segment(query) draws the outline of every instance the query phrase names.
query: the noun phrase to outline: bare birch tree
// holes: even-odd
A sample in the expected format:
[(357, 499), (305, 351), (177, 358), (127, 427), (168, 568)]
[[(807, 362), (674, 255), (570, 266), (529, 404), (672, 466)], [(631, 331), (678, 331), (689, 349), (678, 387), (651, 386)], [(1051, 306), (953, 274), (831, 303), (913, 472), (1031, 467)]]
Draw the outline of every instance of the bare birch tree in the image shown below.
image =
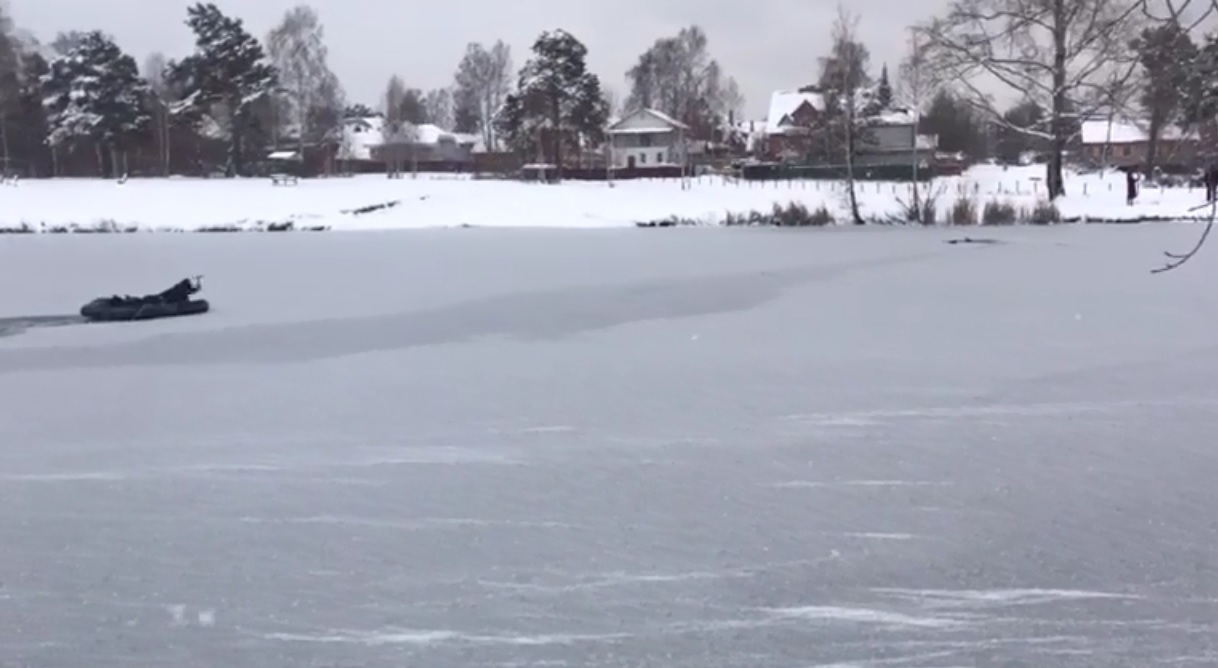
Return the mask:
[(301, 154), (306, 142), (319, 140), (334, 129), (333, 125), (341, 115), (343, 100), (337, 78), (328, 66), (328, 51), (324, 41), (324, 28), (315, 10), (307, 4), (301, 4), (287, 11), (280, 24), (269, 33), (267, 42), (270, 58), (279, 72), (285, 111), (295, 129)]
[(511, 89), (512, 63), (510, 47), (500, 39), (489, 49), (478, 43), (469, 44), (454, 76), (454, 106), (462, 109), (464, 114), (471, 107), (475, 107), (483, 141), (488, 150), (497, 149), (499, 141), (495, 131), (493, 120), (505, 101)]
[(602, 91), (606, 106), (607, 112), (610, 118), (616, 118), (620, 115), (622, 108), (622, 104), (620, 96), (617, 90), (611, 86), (604, 86)]
[(384, 125), (393, 127), (402, 121), (402, 104), (406, 95), (406, 87), (404, 81), (397, 75), (393, 75), (388, 82), (382, 100), (382, 109), (384, 116)]
[(820, 85), (825, 102), (824, 131), (828, 133), (830, 150), (843, 160), (846, 168), (848, 204), (852, 221), (858, 225), (865, 224), (859, 209), (855, 179), (855, 157), (865, 131), (860, 112), (863, 106), (863, 91), (868, 82), (866, 70), (869, 57), (866, 47), (857, 40), (858, 17), (839, 5), (838, 14), (832, 27), (830, 55), (821, 59)]
[(913, 145), (911, 159), (911, 193), (912, 199), (909, 214), (919, 222), (930, 225), (934, 221), (926, 220), (934, 214), (930, 203), (930, 194), (925, 201), (920, 197), (919, 186), (919, 165), (921, 158), (918, 139), (921, 116), (935, 91), (938, 82), (934, 78), (932, 69), (926, 65), (927, 54), (917, 31), (911, 31), (909, 50), (899, 67), (899, 78), (896, 95), (901, 104), (909, 109), (913, 116)]
[[(994, 122), (1011, 130), (1048, 140), (1051, 153), (1045, 182), (1051, 199), (1065, 194), (1063, 175), (1063, 152), (1079, 130), (1079, 121), (1104, 109), (1112, 98), (1112, 89), (1128, 81), (1135, 71), (1136, 57), (1127, 46), (1141, 23), (1141, 0), (953, 0), (946, 15), (920, 28), (930, 50), (931, 62), (942, 78), (956, 82), (967, 101)], [(996, 84), (1018, 92), (1048, 111), (1044, 124), (1032, 127), (1015, 127), (1005, 119), (993, 97), (984, 91), (987, 84)]]
[(738, 85), (731, 77), (726, 76), (720, 64), (710, 56), (708, 36), (699, 26), (693, 25), (682, 29), (674, 36), (659, 39), (640, 56), (634, 66), (625, 73), (631, 87), (624, 103), (624, 111), (635, 111), (642, 108), (652, 108), (691, 126), (691, 135), (710, 136), (728, 116), (733, 116), (743, 104)]
[(448, 131), (452, 131), (454, 123), (454, 113), (453, 96), (451, 90), (446, 88), (437, 88), (427, 92), (423, 99), (423, 104), (428, 122)]
[(729, 76), (723, 83), (719, 93), (718, 105), (720, 115), (731, 121), (738, 121), (745, 107), (746, 100), (736, 80)]
[(154, 52), (147, 57), (144, 64), (143, 75), (151, 90), (150, 103), (153, 107), (152, 111), (153, 127), (162, 175), (166, 176), (170, 175), (171, 163), (170, 105), (173, 101), (171, 88), (166, 78), (167, 60), (161, 52)]
[(418, 139), (417, 126), (406, 117), (406, 104), (409, 92), (403, 80), (395, 74), (388, 82), (382, 103), (384, 111), (382, 130), (383, 142), (388, 145), (387, 174), (391, 179), (401, 176), (402, 166), (408, 156), (411, 160), (413, 172), (417, 173), (417, 158), (413, 145)]

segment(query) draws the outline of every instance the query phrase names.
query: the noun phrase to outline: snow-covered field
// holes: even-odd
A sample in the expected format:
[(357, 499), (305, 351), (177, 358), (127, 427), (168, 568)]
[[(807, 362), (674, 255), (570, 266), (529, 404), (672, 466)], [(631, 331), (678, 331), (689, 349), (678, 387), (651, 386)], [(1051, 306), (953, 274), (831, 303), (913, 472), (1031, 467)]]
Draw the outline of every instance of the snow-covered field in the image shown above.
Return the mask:
[[(87, 179), (27, 180), (14, 187), (0, 187), (0, 228), (114, 225), (121, 228), (182, 229), (228, 226), (250, 228), (292, 221), (297, 227), (326, 227), (332, 229), (389, 229), (461, 226), (571, 228), (622, 227), (676, 216), (715, 224), (727, 213), (745, 213), (795, 201), (813, 207), (826, 206), (842, 220), (847, 220), (843, 183), (813, 181), (743, 182), (708, 176), (693, 180), (686, 190), (678, 179), (606, 183), (570, 182), (555, 186), (432, 175), (396, 180), (370, 175), (360, 177), (304, 180), (296, 186), (273, 186), (268, 179), (214, 180), (192, 179), (134, 179), (124, 183)], [(1135, 206), (1126, 206), (1122, 175), (1070, 175), (1067, 180), (1068, 195), (1058, 206), (1065, 217), (1106, 220), (1171, 219), (1199, 215), (1187, 210), (1202, 202), (1203, 190), (1147, 188)], [(979, 166), (962, 176), (939, 179), (933, 187), (944, 213), (961, 194), (974, 198), (979, 209), (988, 201), (1008, 202), (1029, 209), (1044, 195), (1042, 166), (1011, 168)], [(882, 218), (900, 213), (900, 199), (909, 200), (908, 185), (888, 182), (861, 182), (859, 188), (864, 216)], [(390, 203), (394, 205), (368, 213), (353, 213), (359, 209)]]
[[(1147, 225), (970, 230), (1003, 243), (948, 246), (949, 229), (840, 228), (811, 234), (775, 229), (694, 229), (675, 234), (612, 230), (430, 230), (340, 235), (108, 235), (0, 238), (0, 387), (0, 664), (46, 668), (385, 666), (531, 666), (719, 668), (1029, 666), (1213, 666), (1218, 597), (1218, 460), (1214, 448), (1218, 424), (1218, 254), (1206, 252), (1180, 270), (1151, 277), (1162, 250), (1191, 246), (1195, 226)], [(25, 326), (68, 313), (97, 293), (147, 291), (200, 271), (215, 311), (195, 318), (126, 325)]]

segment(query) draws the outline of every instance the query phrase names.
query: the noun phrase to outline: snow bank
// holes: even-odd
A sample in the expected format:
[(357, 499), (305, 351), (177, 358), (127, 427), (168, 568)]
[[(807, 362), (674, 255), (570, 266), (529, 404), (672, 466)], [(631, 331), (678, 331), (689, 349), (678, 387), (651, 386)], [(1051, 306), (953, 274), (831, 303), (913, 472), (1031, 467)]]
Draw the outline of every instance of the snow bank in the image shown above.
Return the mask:
[[(252, 229), (290, 222), (297, 228), (318, 227), (340, 230), (420, 228), (456, 226), (594, 228), (626, 226), (673, 217), (717, 223), (729, 212), (742, 213), (797, 201), (813, 209), (824, 206), (845, 220), (845, 184), (826, 181), (747, 182), (709, 176), (693, 179), (685, 190), (678, 179), (567, 183), (547, 185), (498, 180), (477, 180), (449, 175), (423, 175), (394, 180), (372, 175), (345, 178), (303, 180), (296, 186), (273, 186), (268, 179), (133, 179), (125, 183), (88, 179), (29, 180), (0, 188), (0, 229), (28, 226), (36, 231), (75, 225), (155, 230), (195, 230), (213, 227)], [(1133, 207), (1125, 205), (1123, 174), (1068, 175), (1067, 196), (1058, 202), (1064, 217), (1103, 220), (1176, 219), (1193, 215), (1187, 210), (1203, 200), (1200, 189), (1146, 189)], [(939, 208), (945, 210), (959, 196), (969, 196), (980, 206), (991, 199), (1029, 208), (1044, 196), (1042, 166), (1010, 168), (979, 166), (961, 176), (938, 179), (931, 189), (940, 193)], [(909, 194), (908, 185), (889, 182), (859, 182), (858, 190), (864, 217), (895, 215)]]

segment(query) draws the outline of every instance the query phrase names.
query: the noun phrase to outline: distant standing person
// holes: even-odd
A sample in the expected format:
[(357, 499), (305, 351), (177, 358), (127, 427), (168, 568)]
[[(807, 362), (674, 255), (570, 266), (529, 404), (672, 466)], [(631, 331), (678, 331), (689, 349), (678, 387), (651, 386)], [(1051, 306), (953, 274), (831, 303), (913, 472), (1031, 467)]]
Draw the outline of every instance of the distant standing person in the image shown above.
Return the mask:
[(1125, 168), (1126, 176), (1127, 204), (1132, 206), (1138, 194), (1138, 176), (1135, 169), (1131, 168)]
[(1210, 161), (1205, 170), (1204, 175), (1204, 180), (1206, 188), (1206, 203), (1213, 203), (1218, 197), (1218, 161)]

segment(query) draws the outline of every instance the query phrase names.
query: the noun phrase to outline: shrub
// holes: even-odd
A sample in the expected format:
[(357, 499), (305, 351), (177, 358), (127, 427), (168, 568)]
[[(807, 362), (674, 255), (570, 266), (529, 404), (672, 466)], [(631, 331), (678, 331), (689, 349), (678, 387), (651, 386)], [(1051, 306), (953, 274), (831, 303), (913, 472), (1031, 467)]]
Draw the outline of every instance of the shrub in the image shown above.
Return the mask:
[(785, 205), (774, 204), (769, 212), (754, 210), (742, 213), (734, 213), (730, 212), (725, 215), (723, 224), (727, 226), (767, 226), (792, 227), (823, 226), (833, 224), (835, 219), (831, 212), (823, 205), (813, 210), (808, 209), (804, 204), (797, 202), (792, 202)]
[(703, 224), (699, 221), (692, 218), (685, 218), (673, 215), (666, 218), (648, 221), (635, 222), (637, 227), (670, 227), (697, 226)]
[(837, 221), (830, 211), (822, 204), (819, 208), (812, 212), (809, 224), (815, 226), (824, 226), (833, 224)]
[(985, 225), (1012, 225), (1016, 223), (1019, 217), (1016, 208), (1009, 202), (990, 201), (986, 203), (982, 213), (982, 223)]
[(950, 213), (950, 224), (958, 226), (969, 226), (976, 225), (978, 221), (977, 209), (975, 201), (967, 196), (962, 195), (955, 200)]
[(817, 226), (823, 226), (835, 223), (834, 217), (823, 204), (815, 210), (809, 210), (803, 203), (792, 202), (785, 206), (774, 204), (769, 224), (777, 226), (792, 227)]
[(1060, 223), (1063, 220), (1061, 214), (1054, 202), (1047, 200), (1041, 200), (1035, 205), (1028, 214), (1027, 218), (1027, 222), (1038, 225), (1047, 225)]
[(895, 197), (899, 207), (899, 213), (886, 216), (883, 220), (873, 221), (880, 224), (918, 224), (926, 226), (932, 226), (938, 224), (938, 201), (943, 192), (943, 188), (932, 189), (929, 185), (919, 193), (915, 186), (910, 188), (910, 198)]

